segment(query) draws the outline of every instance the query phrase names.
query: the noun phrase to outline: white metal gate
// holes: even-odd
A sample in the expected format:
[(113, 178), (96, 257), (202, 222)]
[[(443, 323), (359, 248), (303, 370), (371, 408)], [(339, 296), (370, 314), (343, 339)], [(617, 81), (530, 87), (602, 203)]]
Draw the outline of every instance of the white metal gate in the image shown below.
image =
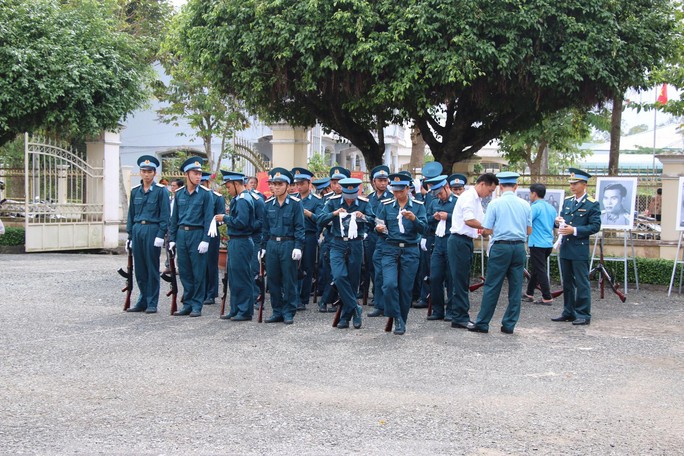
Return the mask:
[(26, 252), (93, 249), (103, 248), (103, 168), (92, 166), (84, 160), (70, 147), (45, 138), (31, 137), (26, 133), (25, 138), (25, 206)]

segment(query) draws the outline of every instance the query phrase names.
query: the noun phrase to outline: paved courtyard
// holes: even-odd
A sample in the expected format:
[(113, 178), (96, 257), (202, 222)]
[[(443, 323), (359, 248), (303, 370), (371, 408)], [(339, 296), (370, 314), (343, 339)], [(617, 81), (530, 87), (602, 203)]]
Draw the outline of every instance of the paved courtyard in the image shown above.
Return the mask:
[[(512, 337), (497, 331), (505, 302), (502, 298), (489, 335), (451, 329), (446, 323), (425, 322), (426, 310), (411, 310), (405, 337), (382, 332), (386, 320), (365, 318), (361, 330), (331, 328), (332, 315), (309, 310), (297, 315), (294, 326), (219, 321), (219, 306), (207, 306), (199, 319), (168, 317), (169, 299), (162, 296), (158, 315), (123, 314), (123, 280), (115, 270), (126, 265), (126, 256), (75, 254), (0, 255), (0, 454), (118, 454), (211, 455), (216, 454), (359, 455), (658, 454), (681, 454), (684, 442), (684, 297), (668, 297), (664, 288), (643, 287), (623, 304), (609, 291), (601, 302), (595, 292), (591, 327), (578, 327), (549, 320), (560, 313), (560, 300), (552, 307), (524, 304), (521, 320)], [(472, 295), (473, 318), (481, 300), (481, 289)]]

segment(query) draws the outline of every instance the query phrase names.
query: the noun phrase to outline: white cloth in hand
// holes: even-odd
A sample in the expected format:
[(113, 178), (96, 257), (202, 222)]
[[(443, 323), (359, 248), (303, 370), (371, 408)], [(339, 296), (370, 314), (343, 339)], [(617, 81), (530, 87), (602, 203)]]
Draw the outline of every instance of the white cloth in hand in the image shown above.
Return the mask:
[(209, 243), (205, 241), (201, 241), (198, 247), (198, 251), (200, 254), (204, 254), (208, 251)]
[(400, 233), (405, 233), (405, 229), (403, 223), (403, 214), (400, 210), (397, 217), (399, 229)]
[(125, 249), (126, 253), (129, 253), (132, 249), (132, 242), (131, 240), (127, 240), (125, 244)]
[(420, 246), (421, 250), (425, 251), (429, 250), (427, 248), (427, 240), (426, 238), (422, 238), (420, 242)]
[[(553, 250), (558, 250), (562, 242), (563, 236), (562, 234), (559, 234), (558, 238), (554, 244), (553, 246)], [(565, 226), (567, 225), (563, 222), (564, 223), (560, 223), (559, 228), (560, 229), (567, 227)]]
[(154, 247), (163, 247), (164, 241), (164, 239), (163, 238), (155, 237), (154, 242)]
[(260, 249), (257, 255), (258, 261), (260, 261), (264, 258), (266, 254), (266, 250), (264, 249)]
[(350, 239), (354, 239), (358, 237), (358, 228), (356, 220), (356, 217), (353, 213), (350, 219), (348, 237)]
[(302, 251), (299, 249), (295, 248), (292, 252), (292, 260), (297, 261), (299, 261), (302, 257)]
[(218, 233), (217, 228), (217, 223), (215, 218), (212, 218), (208, 232), (208, 236), (214, 238), (212, 237), (216, 237)]
[(446, 233), (446, 220), (440, 220), (437, 225), (435, 232), (436, 237), (444, 237)]
[(340, 228), (341, 237), (345, 237), (345, 235), (343, 221), (344, 218), (349, 215), (348, 213), (344, 212), (340, 212), (338, 215), (339, 218)]
[(175, 253), (176, 243), (177, 242), (169, 242), (169, 250)]

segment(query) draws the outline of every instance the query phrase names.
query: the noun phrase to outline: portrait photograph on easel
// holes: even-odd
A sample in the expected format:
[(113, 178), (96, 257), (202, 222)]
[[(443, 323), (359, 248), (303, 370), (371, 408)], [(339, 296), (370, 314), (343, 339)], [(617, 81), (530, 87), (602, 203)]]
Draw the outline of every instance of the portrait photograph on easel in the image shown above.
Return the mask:
[(684, 212), (683, 208), (684, 204), (684, 177), (679, 177), (678, 188), (677, 207), (676, 224), (675, 229), (678, 231), (684, 231)]
[(634, 222), (634, 213), (636, 204), (637, 186), (637, 177), (599, 177), (597, 180), (597, 187), (596, 196), (601, 208), (601, 223), (602, 229), (616, 229), (631, 230)]
[[(561, 189), (547, 189), (543, 200), (549, 203), (555, 209), (558, 214), (560, 214), (560, 210), (564, 199), (565, 191)], [(516, 192), (516, 196), (530, 203), (530, 192), (529, 188), (519, 188)]]

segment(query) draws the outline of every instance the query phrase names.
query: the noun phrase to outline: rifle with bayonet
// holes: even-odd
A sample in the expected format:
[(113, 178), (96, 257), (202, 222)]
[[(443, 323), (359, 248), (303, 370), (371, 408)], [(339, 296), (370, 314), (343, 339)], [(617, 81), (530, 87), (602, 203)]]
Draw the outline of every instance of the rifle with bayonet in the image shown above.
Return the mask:
[(125, 302), (124, 306), (123, 311), (127, 311), (130, 307), (131, 298), (131, 294), (133, 290), (133, 262), (132, 245), (131, 241), (127, 241), (127, 270), (125, 271), (120, 267), (117, 272), (126, 279), (126, 287), (122, 289), (122, 292), (126, 292)]
[(169, 260), (169, 266), (170, 274), (163, 273), (161, 276), (162, 279), (170, 284), (170, 289), (165, 296), (171, 296), (171, 303), (170, 312), (172, 316), (177, 310), (177, 300), (178, 290), (177, 273), (175, 261), (175, 248), (171, 249), (167, 247), (167, 251)]
[[(551, 291), (551, 295), (553, 299), (563, 294), (563, 288), (554, 291)], [(531, 277), (531, 275), (528, 270), (524, 268), (523, 271), (525, 278), (529, 280)], [(535, 288), (541, 291), (541, 286), (538, 282)]]
[(226, 254), (226, 260), (225, 271), (224, 275), (222, 279), (223, 289), (223, 294), (221, 299), (220, 316), (224, 316), (225, 312), (226, 301), (228, 292), (228, 262), (229, 264), (228, 254)]
[(266, 285), (265, 265), (265, 261), (263, 257), (259, 261), (259, 269), (258, 282), (260, 293), (258, 297), (259, 308), (258, 313), (258, 318), (257, 320), (260, 324), (263, 320), (263, 314), (265, 305)]
[(607, 281), (613, 292), (617, 295), (621, 302), (625, 302), (627, 298), (626, 295), (619, 290), (620, 283), (614, 282), (604, 266), (603, 239), (599, 242), (600, 256), (600, 260), (596, 267), (591, 270), (589, 274), (590, 280), (593, 280), (598, 273), (599, 275), (600, 298), (604, 300), (604, 294), (605, 282)]

